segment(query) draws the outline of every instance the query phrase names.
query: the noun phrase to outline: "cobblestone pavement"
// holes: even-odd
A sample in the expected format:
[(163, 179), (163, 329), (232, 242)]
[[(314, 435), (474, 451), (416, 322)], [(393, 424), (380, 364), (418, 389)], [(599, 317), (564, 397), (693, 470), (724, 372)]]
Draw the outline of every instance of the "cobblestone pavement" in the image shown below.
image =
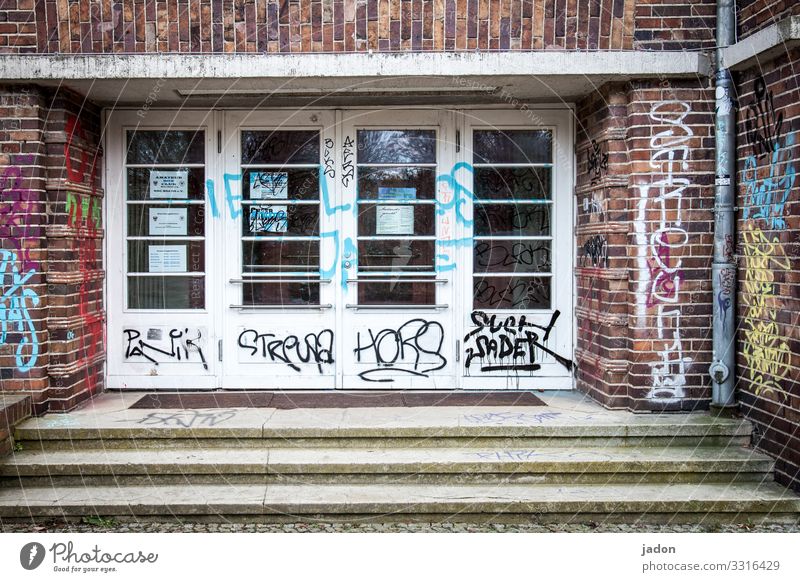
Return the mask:
[(94, 518), (82, 523), (69, 523), (56, 521), (36, 524), (26, 523), (1, 523), (0, 530), (6, 533), (168, 533), (225, 533), (229, 532), (246, 533), (304, 533), (319, 532), (342, 533), (401, 533), (424, 532), (449, 533), (570, 533), (604, 532), (609, 533), (699, 533), (715, 532), (730, 533), (800, 533), (800, 524), (754, 525), (750, 524), (700, 525), (601, 524), (591, 522), (587, 523), (536, 525), (444, 523), (395, 523), (379, 524), (321, 523), (260, 524), (224, 523), (118, 523), (100, 518)]

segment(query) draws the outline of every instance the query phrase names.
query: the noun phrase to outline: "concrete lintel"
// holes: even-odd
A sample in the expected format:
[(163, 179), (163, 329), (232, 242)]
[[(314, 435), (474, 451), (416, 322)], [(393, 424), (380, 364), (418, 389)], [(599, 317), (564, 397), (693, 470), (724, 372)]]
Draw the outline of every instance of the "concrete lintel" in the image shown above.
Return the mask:
[(694, 52), (594, 51), (540, 51), (528, 52), (323, 54), (275, 55), (213, 54), (37, 55), (0, 55), (0, 80), (13, 81), (154, 79), (311, 78), (418, 77), (441, 77), (546, 76), (575, 76), (610, 75), (620, 78), (663, 76), (710, 76), (711, 64), (706, 54)]
[(764, 63), (800, 44), (800, 16), (791, 16), (753, 34), (729, 47), (722, 49), (721, 54), (723, 65), (727, 68), (737, 71), (747, 69), (759, 63)]

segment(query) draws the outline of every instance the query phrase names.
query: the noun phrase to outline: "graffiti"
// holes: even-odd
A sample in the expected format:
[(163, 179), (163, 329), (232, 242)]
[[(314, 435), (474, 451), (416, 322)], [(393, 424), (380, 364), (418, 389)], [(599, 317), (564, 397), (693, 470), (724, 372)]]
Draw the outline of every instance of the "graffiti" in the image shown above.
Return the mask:
[(254, 329), (245, 329), (240, 334), (237, 342), (239, 347), (246, 351), (251, 358), (258, 358), (272, 362), (285, 364), (295, 371), (300, 372), (299, 364), (306, 364), (311, 363), (316, 365), (319, 373), (323, 373), (323, 365), (334, 364), (333, 349), (334, 332), (328, 328), (317, 333), (308, 333), (302, 339), (294, 334), (281, 338), (272, 333), (260, 333)]
[[(9, 166), (4, 170), (0, 187), (0, 238), (10, 241), (22, 264), (22, 270), (27, 272), (31, 269), (39, 270), (40, 266), (38, 261), (33, 260), (30, 255), (31, 250), (23, 243), (28, 239), (37, 237), (41, 235), (41, 227), (31, 224), (33, 218), (39, 211), (39, 204), (36, 198), (36, 193), (23, 186), (23, 170), (16, 166)], [(16, 160), (23, 165), (33, 163), (33, 156), (21, 156)]]
[(606, 238), (602, 235), (596, 235), (587, 239), (582, 248), (583, 253), (580, 258), (580, 266), (605, 267), (608, 265), (608, 247)]
[(516, 271), (518, 267), (525, 267), (524, 271), (550, 271), (551, 267), (550, 256), (550, 248), (548, 243), (538, 241), (522, 242), (517, 242), (510, 245), (506, 242), (497, 242), (477, 241), (474, 247), (475, 271)]
[(325, 138), (324, 143), (323, 155), (324, 169), (323, 173), (325, 177), (335, 178), (336, 173), (335, 170), (335, 163), (333, 155), (333, 151), (335, 142), (332, 138)]
[(522, 413), (524, 412), (487, 412), (489, 413), (472, 414), (463, 416), (464, 421), (471, 424), (508, 425), (527, 425), (542, 424), (546, 421), (557, 419), (563, 414), (558, 412)]
[(727, 314), (732, 304), (733, 294), (733, 289), (735, 277), (735, 269), (726, 269), (719, 272), (719, 291), (717, 295), (717, 300), (722, 316), (723, 331), (727, 329)]
[(286, 232), (288, 225), (287, 206), (254, 206), (250, 206), (249, 221), (249, 231), (252, 233), (261, 233), (265, 232), (278, 233)]
[(371, 329), (367, 330), (368, 336), (362, 346), (362, 332), (357, 333), (356, 347), (354, 351), (358, 362), (362, 362), (362, 354), (377, 364), (376, 368), (358, 373), (362, 380), (374, 382), (394, 382), (393, 374), (404, 374), (420, 377), (429, 377), (430, 373), (444, 368), (448, 362), (441, 352), (444, 336), (443, 326), (438, 322), (421, 319), (412, 319), (396, 329), (388, 328), (375, 332)]
[(16, 253), (0, 248), (0, 275), (2, 279), (2, 296), (0, 300), (0, 344), (7, 343), (9, 333), (20, 335), (15, 355), (16, 366), (20, 372), (28, 372), (36, 363), (39, 352), (39, 342), (35, 326), (29, 310), (39, 305), (40, 299), (37, 292), (25, 286), (36, 272), (33, 268), (24, 274), (20, 274), (17, 267), (17, 257)]
[(548, 324), (544, 326), (527, 321), (526, 315), (511, 315), (499, 320), (497, 314), (489, 316), (483, 311), (474, 311), (471, 315), (472, 322), (476, 327), (465, 335), (464, 342), (466, 356), (465, 369), (469, 370), (474, 359), (480, 361), (480, 372), (511, 371), (538, 371), (541, 367), (539, 351), (551, 356), (568, 370), (572, 369), (572, 361), (563, 357), (545, 346), (561, 312), (556, 310), (552, 315)]
[(587, 153), (587, 170), (590, 176), (591, 184), (597, 183), (608, 170), (609, 153), (601, 151), (601, 146), (594, 140), (591, 141), (591, 146)]
[(745, 128), (748, 140), (753, 150), (753, 155), (757, 157), (771, 153), (778, 149), (778, 145), (781, 135), (783, 120), (783, 113), (776, 113), (772, 92), (767, 90), (767, 86), (763, 77), (757, 77), (754, 82), (754, 101), (745, 109)]
[(206, 411), (190, 409), (173, 412), (152, 412), (140, 419), (137, 423), (146, 426), (177, 427), (187, 428), (206, 427), (213, 427), (232, 419), (236, 416), (238, 411), (234, 409)]
[(344, 141), (342, 151), (342, 183), (344, 187), (348, 187), (350, 183), (354, 178), (355, 174), (355, 167), (353, 163), (355, 145), (351, 137), (347, 136)]
[(204, 369), (209, 370), (201, 345), (203, 342), (201, 329), (194, 329), (190, 336), (188, 328), (181, 329), (173, 328), (168, 333), (168, 344), (163, 336), (163, 330), (159, 328), (148, 328), (145, 339), (142, 339), (142, 332), (136, 329), (123, 329), (126, 344), (125, 351), (125, 359), (141, 357), (157, 365), (163, 362), (167, 359), (179, 362), (183, 361), (190, 362), (193, 354), (197, 354)]
[[(639, 285), (637, 293), (638, 316), (641, 326), (647, 326), (648, 308), (656, 307), (655, 322), (657, 338), (654, 343), (659, 359), (650, 363), (652, 382), (647, 398), (668, 402), (683, 398), (687, 371), (692, 361), (690, 357), (684, 356), (681, 329), (682, 310), (678, 304), (681, 279), (682, 249), (688, 244), (689, 236), (682, 224), (683, 191), (692, 184), (689, 179), (675, 175), (689, 170), (689, 141), (695, 133), (684, 121), (691, 111), (691, 105), (682, 101), (671, 100), (654, 103), (650, 111), (650, 119), (667, 127), (650, 138), (650, 165), (661, 177), (653, 182), (639, 187), (638, 213), (635, 224), (638, 258)], [(658, 218), (658, 228), (652, 233), (647, 233), (649, 208), (655, 206)]]
[(744, 340), (742, 350), (748, 377), (755, 394), (782, 400), (786, 398), (786, 392), (780, 385), (789, 373), (791, 354), (790, 347), (781, 334), (777, 320), (777, 299), (775, 289), (775, 274), (790, 270), (790, 261), (784, 254), (778, 236), (769, 240), (758, 226), (749, 223), (749, 227), (743, 234), (743, 248), (745, 259), (744, 295), (746, 308), (743, 323)]
[(612, 456), (607, 453), (592, 451), (575, 451), (541, 450), (537, 451), (531, 450), (503, 450), (499, 451), (476, 452), (471, 454), (478, 458), (483, 460), (506, 461), (527, 461), (539, 457), (562, 457), (568, 459), (578, 459), (585, 460), (588, 458), (596, 460), (611, 460)]
[(495, 285), (491, 283), (494, 279), (487, 279), (475, 280), (473, 287), (473, 295), (476, 303), (489, 308), (520, 308), (540, 306), (549, 307), (550, 303), (550, 278), (509, 278), (505, 285)]
[(592, 194), (584, 197), (582, 205), (584, 213), (589, 214), (597, 214), (603, 216), (605, 215), (605, 202), (600, 192), (593, 192)]
[(440, 175), (436, 178), (438, 190), (437, 215), (445, 215), (450, 209), (454, 209), (456, 221), (470, 228), (473, 224), (473, 219), (471, 213), (471, 201), (475, 198), (471, 188), (466, 184), (471, 184), (474, 174), (474, 170), (471, 164), (464, 162), (459, 162), (454, 165), (449, 173)]
[(794, 144), (794, 135), (786, 137), (785, 145), (777, 142), (770, 158), (766, 176), (762, 176), (759, 170), (756, 155), (751, 155), (745, 159), (743, 177), (743, 182), (745, 189), (745, 196), (743, 214), (744, 219), (763, 219), (771, 230), (782, 230), (786, 228), (784, 216), (785, 205), (795, 184), (796, 175), (791, 154), (791, 149)]
[(100, 201), (92, 196), (78, 194), (71, 192), (67, 192), (65, 208), (67, 215), (67, 224), (71, 227), (78, 227), (83, 224), (88, 228), (96, 230), (101, 227), (102, 216), (102, 210)]

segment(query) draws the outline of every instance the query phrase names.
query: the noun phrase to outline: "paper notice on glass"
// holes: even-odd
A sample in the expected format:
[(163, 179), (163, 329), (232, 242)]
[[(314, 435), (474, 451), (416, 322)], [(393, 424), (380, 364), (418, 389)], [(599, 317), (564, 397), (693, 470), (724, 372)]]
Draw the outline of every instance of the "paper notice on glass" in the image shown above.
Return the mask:
[(288, 199), (288, 172), (251, 172), (250, 177), (250, 199), (256, 200), (267, 199)]
[(408, 187), (378, 187), (378, 198), (384, 200), (392, 199), (393, 200), (412, 200), (416, 199), (416, 188)]
[(149, 235), (154, 236), (187, 235), (187, 208), (149, 208)]
[(186, 272), (187, 268), (187, 247), (184, 245), (152, 245), (148, 247), (149, 255), (149, 272), (154, 273), (177, 272)]
[(288, 222), (287, 205), (275, 205), (265, 206), (261, 205), (255, 206), (250, 207), (249, 222), (250, 233), (282, 233), (287, 231)]
[(407, 235), (414, 234), (414, 207), (410, 205), (399, 206), (391, 205), (378, 205), (376, 208), (376, 235)]
[(155, 170), (151, 170), (150, 175), (150, 198), (163, 199), (184, 199), (188, 198), (188, 170), (169, 171)]

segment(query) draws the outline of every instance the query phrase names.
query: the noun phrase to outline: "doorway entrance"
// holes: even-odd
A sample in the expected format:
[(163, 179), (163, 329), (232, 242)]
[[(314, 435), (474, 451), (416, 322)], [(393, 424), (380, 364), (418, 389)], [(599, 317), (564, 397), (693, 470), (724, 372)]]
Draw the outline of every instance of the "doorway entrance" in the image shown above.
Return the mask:
[(530, 112), (498, 110), (387, 109), (262, 111), (149, 111), (143, 120), (135, 112), (115, 111), (109, 115), (107, 147), (108, 301), (109, 388), (164, 389), (228, 388), (233, 389), (518, 389), (571, 387), (572, 319), (572, 156), (557, 156), (558, 151), (572, 151), (569, 116), (567, 111)]

